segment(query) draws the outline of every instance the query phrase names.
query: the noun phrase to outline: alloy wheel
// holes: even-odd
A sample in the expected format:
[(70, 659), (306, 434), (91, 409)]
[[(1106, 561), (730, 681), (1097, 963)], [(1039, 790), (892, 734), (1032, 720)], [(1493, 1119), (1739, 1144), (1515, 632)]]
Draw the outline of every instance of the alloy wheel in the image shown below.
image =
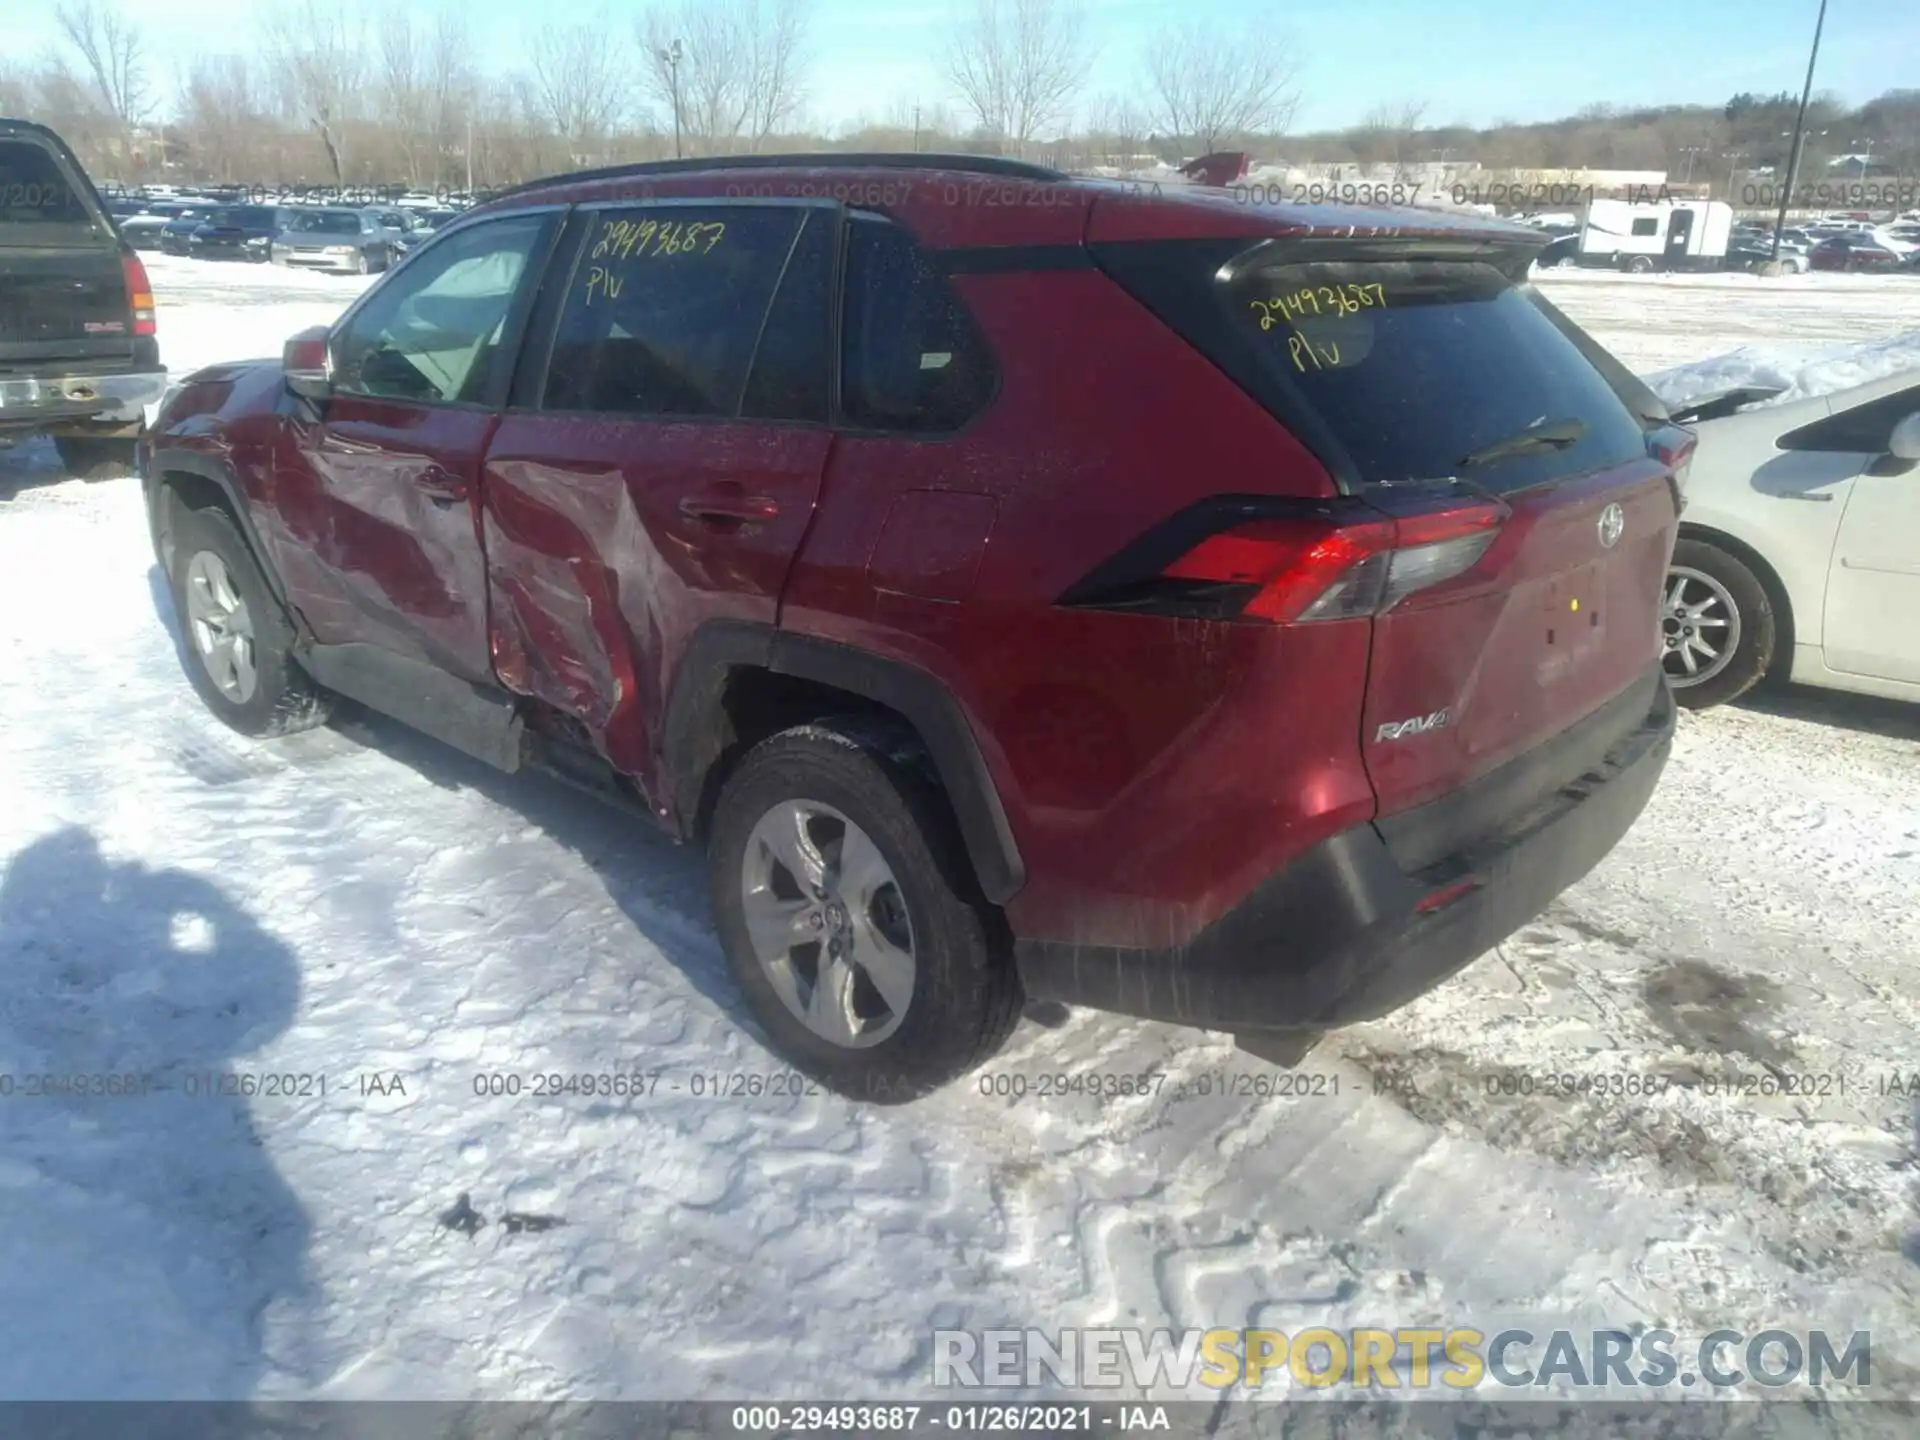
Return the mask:
[(195, 649), (207, 674), (223, 696), (237, 704), (248, 703), (258, 685), (253, 622), (245, 599), (239, 595), (225, 562), (212, 551), (200, 551), (191, 558), (186, 568), (185, 593), (188, 626)]
[(1704, 683), (1723, 671), (1736, 653), (1743, 633), (1739, 609), (1727, 587), (1715, 577), (1692, 567), (1676, 566), (1669, 571), (1662, 609), (1663, 662), (1671, 685), (1682, 688)]
[(754, 953), (781, 1002), (814, 1034), (836, 1046), (858, 1050), (880, 1043), (897, 1030), (912, 1000), (916, 975), (913, 928), (900, 886), (872, 838), (836, 809), (818, 801), (788, 800), (775, 805), (762, 816), (747, 839), (740, 878), (745, 924)]

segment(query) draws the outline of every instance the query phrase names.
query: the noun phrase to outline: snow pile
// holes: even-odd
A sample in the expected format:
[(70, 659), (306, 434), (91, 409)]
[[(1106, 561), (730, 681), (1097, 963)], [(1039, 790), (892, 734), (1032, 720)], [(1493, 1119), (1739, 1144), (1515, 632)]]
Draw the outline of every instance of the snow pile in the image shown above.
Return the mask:
[(1699, 398), (1741, 387), (1778, 388), (1779, 393), (1762, 404), (1779, 404), (1834, 393), (1905, 371), (1914, 371), (1920, 379), (1920, 329), (1873, 341), (1818, 350), (1809, 355), (1788, 345), (1747, 345), (1694, 362), (1675, 366), (1644, 377), (1649, 386), (1669, 405), (1678, 406)]

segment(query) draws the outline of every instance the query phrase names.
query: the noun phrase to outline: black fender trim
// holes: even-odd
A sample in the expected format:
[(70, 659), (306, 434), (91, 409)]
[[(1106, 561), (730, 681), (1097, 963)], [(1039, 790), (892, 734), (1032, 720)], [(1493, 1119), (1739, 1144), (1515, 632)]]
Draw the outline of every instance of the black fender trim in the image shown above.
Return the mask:
[(982, 892), (992, 903), (1003, 904), (1025, 885), (1025, 868), (984, 756), (956, 699), (940, 680), (922, 669), (851, 647), (743, 621), (714, 621), (702, 626), (688, 644), (666, 707), (662, 731), (664, 758), (673, 782), (681, 834), (690, 834), (705, 778), (733, 738), (722, 707), (733, 670), (756, 668), (845, 690), (897, 712), (914, 727), (926, 747), (951, 804)]
[(160, 531), (159, 507), (169, 473), (189, 473), (214, 485), (224, 494), (230, 511), (252, 552), (266, 581), (299, 638), (311, 640), (307, 627), (294, 606), (256, 527), (244, 492), (229, 468), (218, 460), (190, 449), (155, 449), (146, 465), (143, 478), (147, 491), (151, 525), (157, 541)]

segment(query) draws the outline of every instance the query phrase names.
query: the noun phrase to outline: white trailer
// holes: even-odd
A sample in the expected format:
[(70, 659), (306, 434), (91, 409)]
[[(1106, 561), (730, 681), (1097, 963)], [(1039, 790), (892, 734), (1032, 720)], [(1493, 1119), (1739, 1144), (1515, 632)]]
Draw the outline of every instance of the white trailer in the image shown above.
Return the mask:
[(1578, 261), (1582, 266), (1624, 269), (1638, 274), (1654, 270), (1715, 270), (1723, 267), (1733, 227), (1733, 208), (1725, 202), (1669, 200), (1635, 201), (1596, 199), (1589, 204), (1581, 232)]

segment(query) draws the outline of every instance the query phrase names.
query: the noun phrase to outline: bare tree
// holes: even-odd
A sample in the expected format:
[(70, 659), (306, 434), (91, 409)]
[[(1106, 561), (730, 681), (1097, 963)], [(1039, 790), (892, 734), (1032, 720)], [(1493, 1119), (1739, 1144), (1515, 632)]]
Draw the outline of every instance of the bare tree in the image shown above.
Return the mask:
[(65, 40), (76, 51), (118, 133), (120, 161), (124, 167), (131, 154), (133, 130), (147, 119), (151, 108), (144, 42), (139, 28), (118, 9), (94, 4), (94, 0), (69, 0), (55, 8), (56, 23)]
[(245, 58), (238, 55), (202, 55), (195, 60), (180, 88), (179, 127), (197, 169), (211, 178), (227, 183), (264, 180), (264, 159), (259, 141), (265, 118), (254, 71)]
[(99, 92), (102, 104), (123, 127), (130, 128), (146, 119), (151, 107), (143, 38), (137, 27), (118, 10), (95, 5), (94, 0), (73, 0), (56, 8), (55, 19), (62, 34), (78, 53)]
[(1094, 108), (1088, 139), (1091, 151), (1098, 157), (1097, 163), (1129, 170), (1142, 150), (1149, 127), (1141, 108), (1128, 96), (1110, 93), (1101, 98)]
[(360, 111), (360, 94), (368, 66), (364, 27), (359, 13), (338, 3), (321, 3), (317, 0), (290, 1), (267, 12), (265, 39), (283, 105), (302, 125), (311, 127), (320, 139), (336, 186), (346, 184), (346, 129)]
[(713, 154), (744, 141), (754, 151), (797, 115), (804, 101), (807, 38), (811, 20), (808, 0), (684, 0), (673, 8), (656, 7), (644, 13), (637, 28), (651, 93), (671, 113), (676, 106), (681, 128), (697, 150)]
[(1195, 156), (1217, 150), (1229, 139), (1246, 134), (1283, 132), (1290, 123), (1299, 99), (1296, 81), (1300, 63), (1292, 41), (1275, 30), (1217, 29), (1191, 23), (1162, 32), (1150, 46), (1146, 66), (1154, 122), (1162, 132), (1189, 143)]
[(440, 12), (427, 43), (425, 69), (429, 122), (435, 155), (434, 180), (444, 182), (457, 154), (463, 185), (470, 159), (479, 83), (470, 34), (463, 13), (450, 5)]
[(1392, 164), (1400, 167), (1414, 159), (1414, 141), (1427, 108), (1425, 101), (1410, 101), (1397, 106), (1382, 104), (1369, 111), (1354, 132), (1354, 150), (1356, 159), (1367, 165)]
[(571, 162), (584, 165), (623, 115), (626, 84), (619, 55), (611, 41), (610, 19), (603, 13), (583, 22), (570, 25), (550, 25), (540, 30), (531, 45), (532, 91), (542, 113), (566, 147)]
[(1095, 54), (1083, 15), (1075, 0), (974, 0), (971, 12), (949, 36), (945, 57), (947, 76), (983, 130), (1023, 147), (1063, 120), (1071, 103), (1084, 84)]
[(422, 162), (437, 140), (430, 127), (431, 100), (426, 75), (426, 43), (411, 11), (398, 6), (382, 13), (377, 26), (377, 64), (374, 89), (374, 115), (385, 137), (398, 149), (408, 185), (416, 188), (420, 182)]
[(33, 78), (27, 70), (12, 62), (0, 63), (0, 114), (13, 115), (24, 115), (33, 109), (32, 98), (34, 87)]

